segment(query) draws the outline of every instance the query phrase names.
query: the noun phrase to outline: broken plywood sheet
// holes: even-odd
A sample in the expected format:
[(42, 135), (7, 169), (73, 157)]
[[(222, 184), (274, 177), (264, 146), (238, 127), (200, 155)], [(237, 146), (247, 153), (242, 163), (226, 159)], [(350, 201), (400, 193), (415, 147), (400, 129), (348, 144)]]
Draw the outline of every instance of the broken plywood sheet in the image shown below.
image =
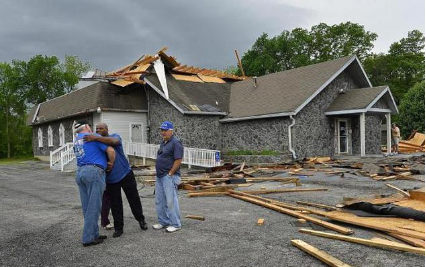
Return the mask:
[(203, 81), (207, 83), (226, 83), (223, 79), (216, 77), (207, 76), (198, 74), (198, 77)]
[(394, 202), (393, 204), (404, 207), (410, 208), (421, 211), (425, 212), (425, 203), (424, 201), (408, 199), (409, 200), (405, 200)]
[(116, 85), (121, 87), (125, 87), (129, 85), (135, 83), (132, 81), (121, 79), (119, 80), (118, 80), (111, 82), (111, 84)]
[(172, 75), (176, 80), (187, 81), (193, 82), (204, 83), (198, 76), (194, 75), (184, 75), (176, 74), (172, 74)]
[(416, 133), (412, 139), (405, 141), (407, 143), (412, 144), (417, 146), (421, 146), (425, 144), (425, 134), (420, 133)]
[[(423, 240), (425, 239), (425, 235), (424, 231), (425, 227), (425, 223), (423, 222), (399, 218), (388, 218), (364, 217), (360, 217), (356, 215), (346, 212), (340, 211), (335, 211), (331, 212), (327, 212), (322, 215), (333, 220), (347, 223), (364, 227), (383, 231), (411, 237), (418, 238)], [(410, 229), (405, 229), (401, 227), (409, 228)]]

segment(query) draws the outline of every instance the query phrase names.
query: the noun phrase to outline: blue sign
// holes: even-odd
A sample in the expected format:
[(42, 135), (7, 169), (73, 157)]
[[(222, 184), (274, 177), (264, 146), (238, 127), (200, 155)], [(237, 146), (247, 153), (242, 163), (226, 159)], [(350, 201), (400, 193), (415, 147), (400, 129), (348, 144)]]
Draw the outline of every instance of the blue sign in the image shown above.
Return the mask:
[(215, 154), (215, 158), (216, 162), (220, 162), (220, 152), (216, 152)]

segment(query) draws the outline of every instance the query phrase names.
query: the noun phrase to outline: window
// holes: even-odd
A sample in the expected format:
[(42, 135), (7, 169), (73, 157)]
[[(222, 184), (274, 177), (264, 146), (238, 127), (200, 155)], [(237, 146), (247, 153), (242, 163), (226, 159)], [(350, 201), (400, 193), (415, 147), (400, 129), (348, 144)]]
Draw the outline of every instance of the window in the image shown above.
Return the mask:
[(43, 147), (43, 132), (41, 128), (39, 128), (38, 131), (38, 145), (39, 147)]
[(48, 146), (51, 147), (53, 146), (53, 131), (51, 126), (49, 124), (48, 131)]
[(62, 146), (65, 144), (65, 129), (62, 123), (61, 123), (59, 127), (59, 145)]

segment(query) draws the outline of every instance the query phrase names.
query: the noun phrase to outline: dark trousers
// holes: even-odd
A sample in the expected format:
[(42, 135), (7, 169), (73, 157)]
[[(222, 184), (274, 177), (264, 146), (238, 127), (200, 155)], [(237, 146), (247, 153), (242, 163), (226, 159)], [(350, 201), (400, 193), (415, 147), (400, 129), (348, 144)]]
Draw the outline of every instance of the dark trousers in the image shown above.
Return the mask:
[(108, 193), (108, 190), (105, 190), (103, 194), (102, 204), (101, 217), (101, 226), (104, 227), (109, 224), (110, 224), (110, 222), (109, 218), (108, 218), (111, 207), (111, 202), (110, 197)]
[(112, 214), (114, 221), (114, 226), (115, 230), (123, 230), (124, 223), (123, 220), (123, 206), (121, 193), (121, 189), (123, 189), (134, 217), (138, 221), (144, 221), (145, 219), (143, 213), (142, 206), (137, 188), (135, 177), (133, 171), (130, 171), (122, 180), (115, 184), (111, 184), (107, 183), (107, 189), (111, 199), (111, 208)]

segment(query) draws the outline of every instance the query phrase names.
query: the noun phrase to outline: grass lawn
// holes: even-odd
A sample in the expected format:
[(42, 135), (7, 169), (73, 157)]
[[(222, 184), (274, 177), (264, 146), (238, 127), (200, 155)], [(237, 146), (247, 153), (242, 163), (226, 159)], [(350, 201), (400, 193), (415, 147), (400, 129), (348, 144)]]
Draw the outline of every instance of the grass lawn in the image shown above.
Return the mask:
[(0, 165), (14, 164), (19, 163), (25, 161), (29, 161), (31, 160), (38, 161), (39, 159), (29, 156), (28, 157), (10, 158), (11, 159), (5, 158), (0, 158)]

